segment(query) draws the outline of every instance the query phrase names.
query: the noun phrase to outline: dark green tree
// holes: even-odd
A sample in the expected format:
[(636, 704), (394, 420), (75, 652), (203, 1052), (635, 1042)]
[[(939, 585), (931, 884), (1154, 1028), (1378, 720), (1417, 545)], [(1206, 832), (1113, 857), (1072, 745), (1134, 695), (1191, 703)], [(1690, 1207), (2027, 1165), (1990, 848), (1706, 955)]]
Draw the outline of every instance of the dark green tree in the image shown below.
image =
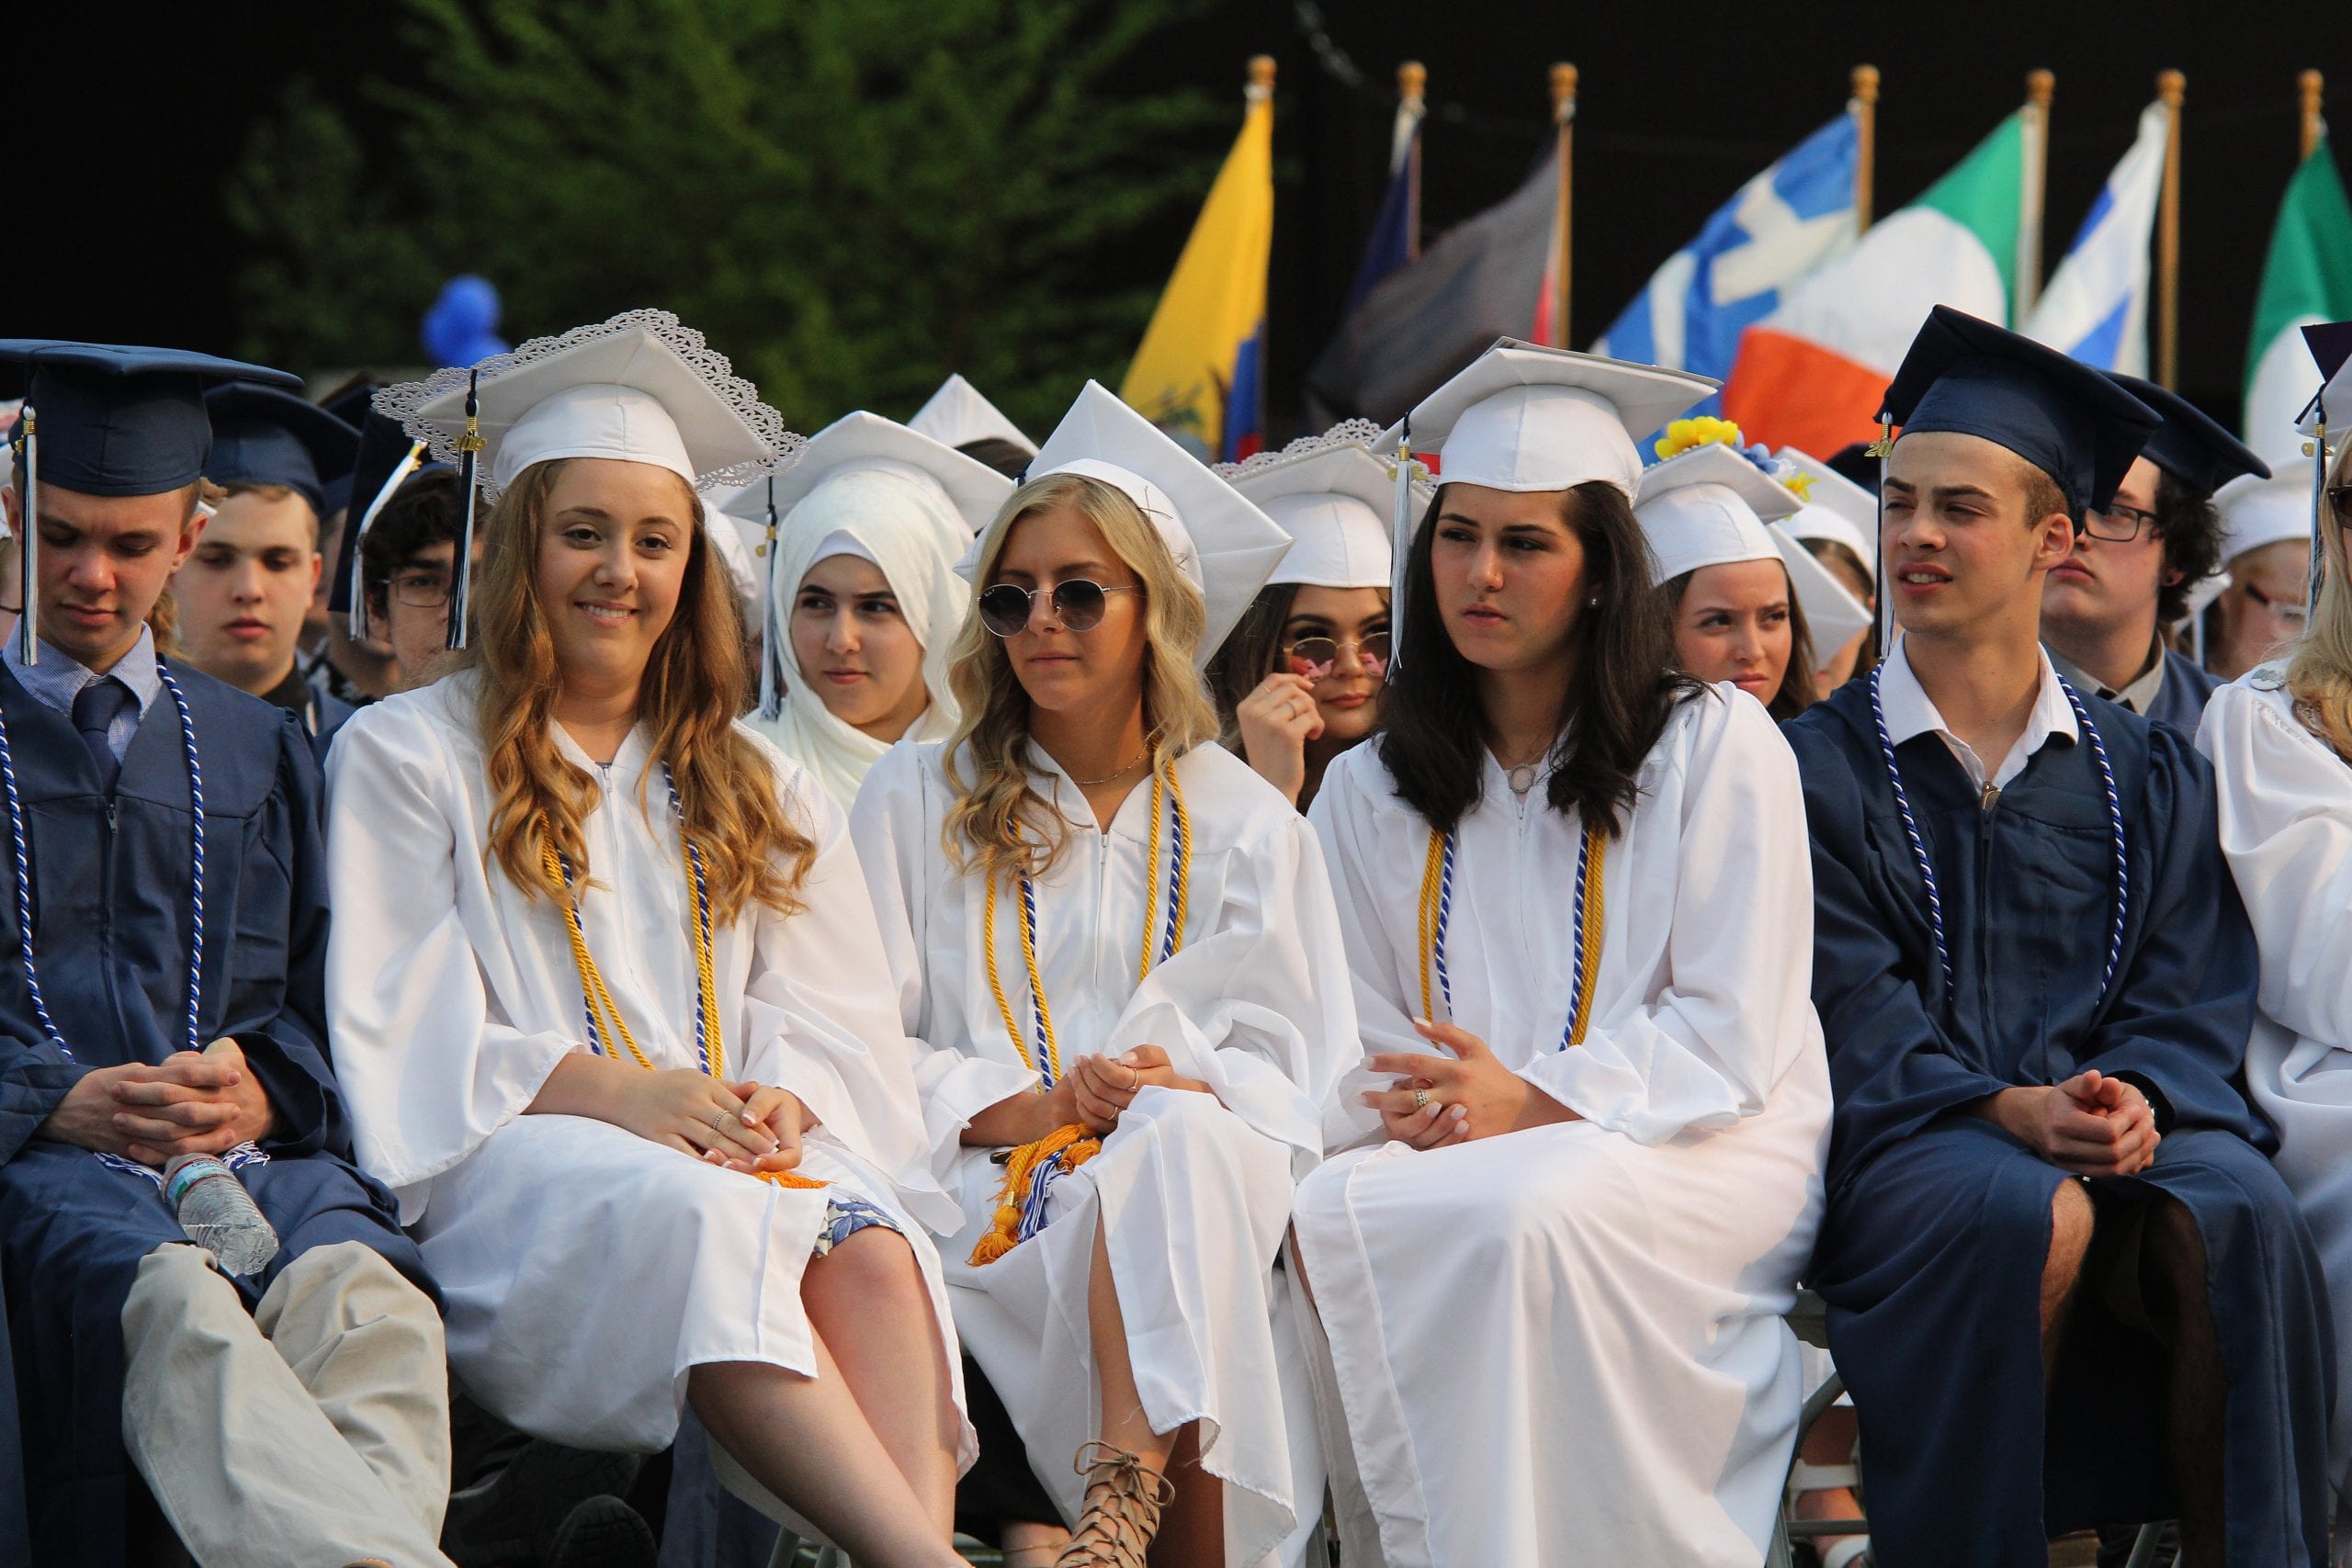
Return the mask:
[(1158, 32), (1204, 7), (1193, 0), (401, 0), (401, 34), (422, 73), (411, 85), (362, 85), (390, 119), (390, 148), (370, 156), (347, 116), (301, 84), (251, 142), (232, 188), (231, 212), (256, 256), (243, 276), (248, 351), (269, 363), (413, 363), (416, 321), (446, 276), (480, 271), (502, 289), (511, 340), (564, 329), (632, 306), (663, 305), (701, 329), (803, 430), (858, 405), (905, 415), (949, 369), (963, 370), (1027, 424), (1046, 425), (1088, 374), (1115, 383), (1175, 254), (1134, 255), (1122, 243), (1200, 198), (1237, 105), (1197, 90), (1133, 94), (1119, 85)]

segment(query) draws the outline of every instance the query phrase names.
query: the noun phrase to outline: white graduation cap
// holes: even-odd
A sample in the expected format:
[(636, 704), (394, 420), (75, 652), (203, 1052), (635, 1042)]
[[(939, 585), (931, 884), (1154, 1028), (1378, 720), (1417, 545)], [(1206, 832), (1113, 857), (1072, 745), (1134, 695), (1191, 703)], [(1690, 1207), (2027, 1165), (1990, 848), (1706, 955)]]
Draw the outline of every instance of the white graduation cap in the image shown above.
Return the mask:
[(1785, 521), (1787, 531), (1800, 539), (1819, 539), (1836, 543), (1852, 551), (1868, 579), (1875, 585), (1878, 576), (1878, 552), (1873, 544), (1879, 526), (1879, 502), (1871, 493), (1824, 462), (1794, 447), (1783, 446), (1773, 457), (1810, 480), (1798, 511)]
[(1038, 446), (958, 372), (949, 376), (909, 423), (907, 427), (953, 448), (976, 441), (993, 438), (1005, 441), (1034, 456)]
[[(644, 462), (678, 474), (697, 490), (742, 483), (778, 468), (799, 440), (788, 434), (780, 414), (760, 401), (756, 387), (731, 373), (730, 364), (668, 310), (637, 310), (556, 336), (536, 339), (469, 367), (456, 367), (377, 393), (374, 405), (444, 461), (458, 463), (472, 425), (480, 438), (478, 483), (492, 501), (534, 463), (560, 458), (600, 457)], [(469, 398), (478, 400), (478, 422), (469, 422)]]
[(1870, 626), (1871, 615), (1786, 528), (1770, 525), (1798, 511), (1798, 496), (1747, 457), (1726, 446), (1711, 442), (1660, 463), (1644, 473), (1634, 504), (1653, 555), (1654, 581), (1661, 584), (1705, 567), (1753, 560), (1781, 560), (1813, 633), (1817, 653), (1836, 649)]
[[(1261, 509), (1109, 390), (1091, 379), (1038, 453), (1028, 483), (1056, 474), (1077, 474), (1110, 485), (1132, 499), (1165, 541), (1180, 571), (1202, 592), (1206, 604), (1207, 626), (1193, 657), (1196, 668), (1204, 668), (1292, 545), (1289, 536)], [(1002, 512), (959, 561), (956, 570), (969, 580), (1007, 522)]]
[[(1262, 453), (1238, 465), (1221, 467), (1238, 491), (1257, 504), (1293, 537), (1293, 547), (1268, 581), (1342, 589), (1392, 586), (1391, 512), (1397, 464), (1396, 458), (1373, 456), (1369, 446), (1378, 428), (1361, 421), (1349, 423), (1322, 436), (1303, 437), (1277, 453)], [(1435, 491), (1426, 478), (1411, 480), (1417, 510), (1425, 510)]]
[[(852, 553), (875, 559), (872, 547), (854, 537), (860, 520), (883, 515), (921, 534), (928, 531), (939, 558), (953, 561), (993, 518), (1015, 487), (1009, 478), (927, 434), (863, 410), (848, 414), (808, 439), (790, 470), (746, 485), (722, 500), (719, 509), (755, 536), (765, 567), (752, 589), (764, 628), (760, 714), (772, 720), (780, 712), (786, 680), (782, 604), (798, 584), (776, 581), (786, 554), (806, 558), (803, 573), (829, 536), (846, 531)], [(814, 527), (823, 536), (798, 541), (809, 548), (786, 552), (782, 538)]]
[[(464, 648), (468, 637), (476, 497), (493, 500), (535, 463), (591, 457), (645, 463), (677, 474), (697, 491), (741, 483), (784, 466), (801, 444), (750, 382), (733, 375), (728, 358), (707, 348), (703, 335), (663, 310), (637, 310), (560, 334), (528, 341), (514, 350), (378, 391), (371, 404), (441, 459), (458, 466), (464, 482), (464, 518), (458, 544), (448, 615), (450, 648)], [(720, 524), (706, 530), (721, 551)], [(714, 510), (705, 505), (703, 522), (712, 525)]]
[(2295, 468), (2267, 480), (2248, 474), (2224, 484), (2212, 498), (2222, 524), (2221, 559), (2224, 569), (2239, 557), (2267, 545), (2290, 540), (2308, 542), (2311, 534), (2312, 486), (2309, 471)]
[(1596, 480), (1613, 484), (1631, 499), (1643, 471), (1635, 439), (1663, 425), (1721, 387), (1707, 377), (1503, 338), (1415, 407), (1407, 419), (1385, 434), (1377, 449), (1392, 452), (1408, 441), (1415, 452), (1439, 452), (1441, 479), (1521, 492), (1562, 491)]

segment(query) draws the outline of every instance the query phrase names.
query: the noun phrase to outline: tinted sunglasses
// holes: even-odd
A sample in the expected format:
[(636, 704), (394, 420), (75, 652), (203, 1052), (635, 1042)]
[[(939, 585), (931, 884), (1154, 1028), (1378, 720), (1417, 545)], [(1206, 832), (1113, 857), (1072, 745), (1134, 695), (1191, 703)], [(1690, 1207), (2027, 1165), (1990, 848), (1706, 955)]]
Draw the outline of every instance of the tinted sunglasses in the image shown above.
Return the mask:
[(1330, 674), (1343, 649), (1353, 649), (1360, 662), (1374, 674), (1384, 671), (1391, 652), (1391, 634), (1383, 630), (1355, 640), (1343, 642), (1326, 637), (1312, 637), (1296, 639), (1283, 649), (1290, 673), (1312, 680), (1320, 680)]
[[(1106, 612), (1109, 593), (1139, 591), (1134, 586), (1107, 587), (1083, 579), (1054, 583), (1048, 593), (1055, 616), (1067, 630), (1083, 633), (1099, 626)], [(1002, 582), (984, 590), (977, 599), (978, 617), (988, 631), (1001, 637), (1009, 637), (1024, 630), (1032, 618), (1035, 596), (1049, 591), (1026, 589)]]

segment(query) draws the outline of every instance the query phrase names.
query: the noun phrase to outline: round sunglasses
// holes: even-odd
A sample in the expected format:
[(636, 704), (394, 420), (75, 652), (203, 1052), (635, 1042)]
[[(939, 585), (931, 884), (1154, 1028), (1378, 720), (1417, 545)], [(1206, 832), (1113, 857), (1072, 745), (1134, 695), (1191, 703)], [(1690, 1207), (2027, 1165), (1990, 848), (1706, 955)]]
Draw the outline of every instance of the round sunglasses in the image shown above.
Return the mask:
[(1384, 671), (1391, 652), (1391, 634), (1385, 630), (1346, 642), (1321, 636), (1298, 638), (1282, 649), (1291, 673), (1312, 680), (1320, 680), (1330, 674), (1344, 649), (1353, 649), (1360, 662), (1373, 674)]
[(1033, 615), (1035, 597), (1047, 592), (1055, 616), (1068, 631), (1082, 633), (1099, 626), (1106, 612), (1109, 593), (1139, 592), (1135, 585), (1107, 587), (1085, 579), (1059, 581), (1048, 589), (1029, 590), (1009, 583), (999, 583), (983, 591), (977, 599), (978, 615), (988, 631), (1001, 637), (1011, 637), (1026, 628)]

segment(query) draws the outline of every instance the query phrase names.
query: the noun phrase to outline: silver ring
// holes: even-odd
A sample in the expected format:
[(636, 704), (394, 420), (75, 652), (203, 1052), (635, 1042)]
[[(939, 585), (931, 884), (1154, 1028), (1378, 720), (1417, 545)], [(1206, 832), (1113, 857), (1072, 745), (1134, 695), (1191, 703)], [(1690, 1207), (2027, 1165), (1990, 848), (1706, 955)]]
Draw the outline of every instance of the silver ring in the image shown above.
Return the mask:
[(1430, 1093), (1426, 1089), (1416, 1088), (1413, 1091), (1415, 1111), (1426, 1109), (1432, 1100)]
[(725, 1132), (727, 1125), (727, 1113), (723, 1111), (715, 1111), (710, 1120), (710, 1124), (715, 1131)]

